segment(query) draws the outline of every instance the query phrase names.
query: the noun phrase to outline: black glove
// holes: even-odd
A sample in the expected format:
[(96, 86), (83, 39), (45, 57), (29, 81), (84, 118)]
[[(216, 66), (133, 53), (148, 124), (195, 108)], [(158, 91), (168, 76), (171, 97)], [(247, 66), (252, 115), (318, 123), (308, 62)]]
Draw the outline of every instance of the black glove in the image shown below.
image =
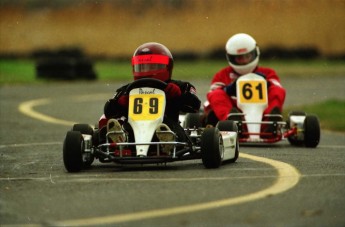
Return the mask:
[(118, 118), (123, 116), (127, 116), (128, 114), (128, 108), (127, 106), (123, 106), (118, 103), (118, 99), (117, 101), (114, 97), (113, 99), (110, 99), (105, 103), (104, 108), (104, 114), (108, 119), (111, 118)]
[(110, 99), (105, 103), (104, 108), (104, 113), (107, 118), (109, 118), (113, 117), (114, 113), (114, 108), (115, 110), (117, 106), (117, 102), (113, 99)]
[(189, 112), (191, 113), (198, 112), (200, 108), (201, 104), (201, 102), (197, 96), (189, 92), (187, 92), (181, 96), (181, 102), (182, 106), (181, 109), (182, 112)]
[(236, 96), (236, 87), (237, 87), (236, 85), (237, 79), (235, 80), (230, 84), (228, 85), (223, 88), (226, 93), (230, 96)]

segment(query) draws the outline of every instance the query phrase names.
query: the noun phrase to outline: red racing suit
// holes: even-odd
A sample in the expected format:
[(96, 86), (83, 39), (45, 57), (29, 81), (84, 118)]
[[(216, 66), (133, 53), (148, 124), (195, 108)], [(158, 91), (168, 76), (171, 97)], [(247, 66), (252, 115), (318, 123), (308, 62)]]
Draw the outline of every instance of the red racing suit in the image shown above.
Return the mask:
[[(231, 66), (229, 66), (222, 69), (214, 75), (211, 84), (210, 90), (207, 94), (207, 100), (210, 106), (205, 106), (205, 111), (213, 110), (216, 117), (220, 120), (226, 120), (233, 106), (237, 108), (237, 100), (235, 95), (230, 97), (224, 88), (237, 80), (241, 75), (237, 74)], [(258, 74), (262, 76), (266, 79), (268, 88), (268, 107), (265, 109), (264, 114), (269, 114), (274, 107), (278, 107), (281, 112), (284, 103), (286, 92), (280, 83), (280, 80), (275, 71), (272, 69), (258, 66), (253, 72)]]

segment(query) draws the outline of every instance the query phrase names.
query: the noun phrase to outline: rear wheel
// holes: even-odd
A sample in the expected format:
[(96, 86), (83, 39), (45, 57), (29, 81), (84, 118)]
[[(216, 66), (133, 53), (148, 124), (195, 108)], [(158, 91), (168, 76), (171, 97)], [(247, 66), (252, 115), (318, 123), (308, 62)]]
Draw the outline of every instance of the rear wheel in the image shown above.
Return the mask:
[(304, 122), (304, 142), (306, 147), (314, 148), (319, 144), (320, 138), (320, 125), (317, 116), (313, 115), (307, 115)]
[(63, 148), (63, 159), (65, 167), (68, 172), (78, 172), (82, 170), (83, 166), (83, 156), (82, 156), (84, 149), (84, 144), (83, 137), (81, 133), (76, 131), (68, 131), (65, 138)]
[(222, 138), (218, 128), (206, 128), (202, 134), (201, 137), (201, 153), (202, 161), (205, 167), (208, 168), (219, 168), (219, 165), (220, 167), (223, 156), (224, 150)]

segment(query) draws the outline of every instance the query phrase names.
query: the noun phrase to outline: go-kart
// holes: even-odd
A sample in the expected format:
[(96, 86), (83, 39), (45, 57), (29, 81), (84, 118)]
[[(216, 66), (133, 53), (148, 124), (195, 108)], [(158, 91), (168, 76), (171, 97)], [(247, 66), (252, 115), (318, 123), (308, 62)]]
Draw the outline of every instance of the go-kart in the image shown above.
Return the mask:
[[(153, 79), (141, 79), (135, 81), (128, 86), (126, 91), (129, 95), (129, 102), (128, 115), (126, 120), (128, 129), (119, 131), (108, 131), (104, 133), (104, 138), (102, 138), (102, 132), (103, 128), (97, 127), (93, 128), (88, 124), (75, 124), (70, 131), (67, 132), (64, 142), (63, 149), (63, 159), (65, 168), (69, 172), (78, 172), (91, 166), (95, 158), (103, 163), (110, 162), (125, 164), (156, 164), (195, 159), (201, 159), (205, 168), (217, 168), (224, 162), (235, 162), (239, 155), (239, 149), (236, 124), (233, 124), (231, 130), (224, 130), (217, 128), (207, 128), (201, 129), (196, 127), (185, 129), (181, 127), (181, 131), (185, 134), (186, 141), (177, 140), (176, 132), (170, 131), (156, 131), (163, 123), (166, 100), (164, 90), (167, 84), (161, 81)], [(115, 134), (125, 132), (126, 141), (120, 142), (113, 142), (110, 137)], [(172, 139), (169, 141), (160, 141), (156, 139), (156, 133), (168, 133)], [(166, 152), (167, 147), (171, 149)]]
[(240, 111), (232, 112), (228, 115), (228, 119), (235, 121), (238, 127), (239, 144), (250, 143), (275, 143), (282, 140), (287, 139), (291, 145), (299, 146), (303, 146), (315, 148), (319, 144), (320, 136), (320, 124), (317, 116), (312, 114), (307, 114), (303, 111), (294, 111), (290, 112), (286, 121), (283, 120), (283, 116), (280, 114), (262, 114), (268, 105), (268, 90), (266, 80), (261, 76), (254, 73), (249, 73), (238, 78), (236, 84), (236, 88), (237, 106)]

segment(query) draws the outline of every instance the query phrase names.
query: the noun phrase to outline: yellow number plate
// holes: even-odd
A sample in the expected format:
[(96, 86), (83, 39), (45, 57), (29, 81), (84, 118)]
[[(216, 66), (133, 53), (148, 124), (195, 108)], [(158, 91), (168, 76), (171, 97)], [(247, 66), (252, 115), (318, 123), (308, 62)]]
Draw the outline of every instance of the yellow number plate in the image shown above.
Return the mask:
[(152, 120), (158, 119), (160, 117), (164, 114), (164, 107), (165, 99), (164, 95), (160, 94), (132, 94), (134, 95), (130, 95), (129, 104), (129, 116), (133, 121)]
[(267, 86), (266, 81), (261, 80), (259, 81), (238, 81), (239, 97), (239, 102), (242, 103), (267, 103)]

